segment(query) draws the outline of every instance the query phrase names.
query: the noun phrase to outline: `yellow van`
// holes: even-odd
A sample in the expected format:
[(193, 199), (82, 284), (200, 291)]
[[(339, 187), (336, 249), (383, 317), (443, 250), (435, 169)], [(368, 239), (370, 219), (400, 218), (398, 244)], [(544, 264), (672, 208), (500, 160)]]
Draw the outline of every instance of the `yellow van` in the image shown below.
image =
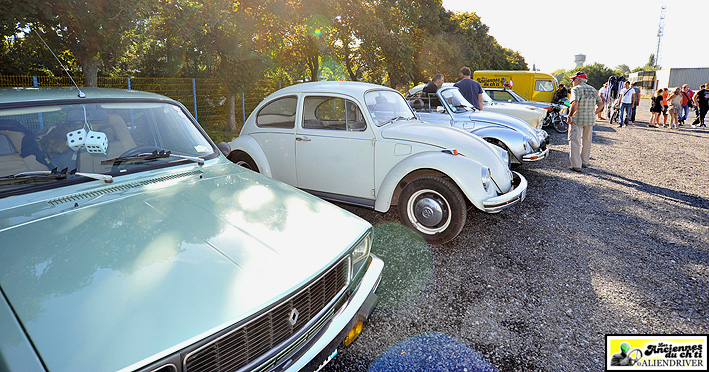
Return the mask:
[(558, 82), (555, 77), (550, 74), (536, 71), (520, 71), (484, 70), (478, 70), (473, 73), (473, 79), (477, 80), (484, 88), (503, 88), (506, 84), (510, 84), (516, 93), (528, 100), (534, 101), (551, 102), (555, 92), (558, 88)]

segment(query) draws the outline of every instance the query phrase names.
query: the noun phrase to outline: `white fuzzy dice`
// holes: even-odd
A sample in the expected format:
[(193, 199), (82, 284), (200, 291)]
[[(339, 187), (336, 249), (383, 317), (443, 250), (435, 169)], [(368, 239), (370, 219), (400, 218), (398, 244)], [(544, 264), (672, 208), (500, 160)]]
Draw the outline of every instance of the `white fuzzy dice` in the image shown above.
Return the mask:
[(72, 131), (66, 134), (67, 141), (67, 145), (74, 151), (78, 151), (85, 145), (87, 137), (87, 131), (83, 128), (78, 130)]
[(108, 141), (105, 133), (93, 131), (89, 131), (86, 136), (86, 141), (85, 143), (86, 151), (90, 153), (99, 153), (106, 154), (107, 149), (108, 145)]

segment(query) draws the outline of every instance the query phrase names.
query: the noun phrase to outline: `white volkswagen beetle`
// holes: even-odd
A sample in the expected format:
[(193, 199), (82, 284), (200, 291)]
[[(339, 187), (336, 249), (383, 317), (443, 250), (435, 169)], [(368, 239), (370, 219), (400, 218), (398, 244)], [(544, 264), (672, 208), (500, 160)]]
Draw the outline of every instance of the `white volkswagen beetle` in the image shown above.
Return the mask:
[(248, 117), (239, 137), (228, 143), (220, 143), (220, 149), (235, 163), (295, 186), (326, 199), (371, 208), (384, 213), (393, 205), (397, 206), (402, 223), (416, 230), (430, 243), (444, 243), (456, 237), (463, 227), (469, 205), (488, 213), (495, 213), (523, 201), (528, 184), (523, 176), (509, 170), (509, 159), (505, 151), (463, 130), (420, 122), (401, 94), (391, 88), (360, 82), (318, 82), (299, 84), (282, 89), (265, 98)]

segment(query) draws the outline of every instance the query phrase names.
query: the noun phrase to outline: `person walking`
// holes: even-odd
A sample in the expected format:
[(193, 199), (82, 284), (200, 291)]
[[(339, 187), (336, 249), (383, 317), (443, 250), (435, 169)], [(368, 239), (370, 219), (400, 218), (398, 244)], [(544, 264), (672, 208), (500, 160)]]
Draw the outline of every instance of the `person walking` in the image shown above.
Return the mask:
[(463, 67), (460, 71), (460, 80), (453, 85), (456, 87), (458, 87), (462, 95), (476, 108), (483, 111), (483, 95), (482, 97), (483, 90), (482, 86), (475, 80), (471, 79), (471, 71), (469, 67)]
[[(699, 91), (695, 94), (694, 98), (694, 102), (695, 102), (699, 109), (699, 123), (698, 127), (706, 127), (705, 121), (705, 117), (709, 109), (709, 90), (706, 88), (709, 87), (709, 82), (706, 84), (701, 86)], [(692, 127), (696, 127), (693, 124)]]
[(682, 96), (681, 110), (678, 119), (680, 124), (684, 124), (689, 114), (690, 108), (693, 107), (693, 99), (694, 93), (687, 84), (683, 84), (681, 92)]
[[(607, 82), (603, 84), (603, 85), (599, 90), (599, 95), (603, 102), (604, 106), (604, 108), (607, 104), (608, 94), (608, 84)], [(598, 112), (597, 118), (601, 120), (606, 120), (603, 116), (603, 112), (602, 110), (599, 114)]]
[[(618, 127), (622, 127), (624, 125), (627, 127), (630, 116), (630, 111), (634, 102), (635, 90), (631, 88), (631, 85), (629, 81), (625, 81), (625, 88), (621, 90), (619, 95), (620, 107), (620, 112), (619, 123)], [(623, 117), (625, 112), (625, 118)]]
[(670, 115), (670, 125), (669, 123), (670, 128), (678, 129), (678, 116), (680, 112), (681, 106), (681, 98), (680, 89), (681, 88), (677, 87), (671, 91), (668, 97), (669, 109), (668, 111)]
[(635, 121), (636, 113), (638, 105), (639, 107), (640, 101), (640, 96), (641, 90), (637, 86), (637, 82), (633, 82), (631, 85), (632, 88), (635, 92), (633, 104), (631, 111), (630, 122), (634, 123)]
[(651, 100), (651, 104), (650, 111), (652, 115), (651, 116), (649, 127), (657, 128), (659, 125), (659, 120), (660, 114), (663, 110), (662, 103), (663, 97), (662, 99), (662, 95), (663, 89), (657, 89)]
[(570, 146), (570, 169), (577, 172), (582, 172), (582, 168), (589, 167), (591, 145), (592, 141), (592, 133), (597, 113), (603, 109), (603, 102), (596, 89), (587, 84), (587, 75), (580, 71), (571, 77), (572, 85), (570, 100), (572, 101), (569, 110), (568, 123), (570, 124), (568, 134), (568, 139)]

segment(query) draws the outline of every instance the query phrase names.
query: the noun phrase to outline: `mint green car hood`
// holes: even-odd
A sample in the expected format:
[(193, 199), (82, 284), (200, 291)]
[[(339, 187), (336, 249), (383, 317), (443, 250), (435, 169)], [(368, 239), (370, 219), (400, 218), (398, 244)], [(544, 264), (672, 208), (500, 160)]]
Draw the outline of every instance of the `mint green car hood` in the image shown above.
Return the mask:
[(17, 208), (0, 211), (0, 286), (44, 362), (50, 371), (105, 371), (139, 367), (144, 363), (173, 352), (266, 307), (306, 282), (338, 259), (370, 226), (367, 222), (330, 204), (280, 183), (231, 166), (232, 174), (194, 176), (186, 179), (158, 182), (92, 198), (52, 205), (45, 200), (25, 204)]

